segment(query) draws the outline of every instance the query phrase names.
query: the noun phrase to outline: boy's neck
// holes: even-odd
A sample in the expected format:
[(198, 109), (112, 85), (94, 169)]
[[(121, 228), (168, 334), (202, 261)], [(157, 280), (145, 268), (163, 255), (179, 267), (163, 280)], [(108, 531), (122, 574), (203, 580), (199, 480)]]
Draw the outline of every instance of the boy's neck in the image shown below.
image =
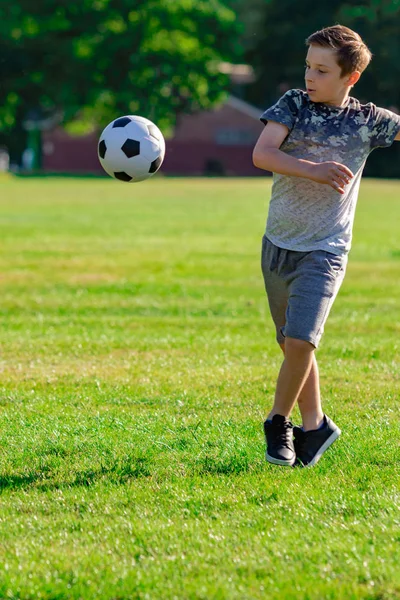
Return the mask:
[(349, 98), (349, 90), (344, 93), (344, 95), (339, 95), (336, 99), (324, 102), (326, 105), (338, 108), (346, 106), (348, 102)]

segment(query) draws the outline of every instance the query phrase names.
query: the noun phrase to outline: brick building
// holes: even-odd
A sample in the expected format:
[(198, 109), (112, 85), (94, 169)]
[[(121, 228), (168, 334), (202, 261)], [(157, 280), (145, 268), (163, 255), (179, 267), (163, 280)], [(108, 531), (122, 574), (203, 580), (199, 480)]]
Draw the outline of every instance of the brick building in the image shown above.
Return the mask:
[[(213, 110), (180, 116), (173, 137), (166, 141), (166, 155), (161, 171), (166, 174), (199, 176), (204, 175), (251, 176), (263, 174), (252, 165), (252, 151), (254, 144), (262, 130), (263, 126), (259, 119), (261, 111), (236, 97), (230, 95), (226, 102)], [(43, 132), (43, 169), (48, 172), (103, 173), (97, 157), (98, 132), (78, 138), (70, 135), (60, 128), (54, 130)]]

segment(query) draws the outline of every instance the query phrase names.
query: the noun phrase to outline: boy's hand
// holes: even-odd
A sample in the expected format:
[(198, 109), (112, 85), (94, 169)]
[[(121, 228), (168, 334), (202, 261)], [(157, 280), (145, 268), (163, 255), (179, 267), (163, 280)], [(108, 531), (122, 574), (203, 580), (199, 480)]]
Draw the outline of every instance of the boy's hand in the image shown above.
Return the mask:
[(327, 161), (320, 163), (313, 163), (310, 167), (310, 179), (319, 183), (328, 184), (336, 191), (342, 194), (346, 193), (345, 192), (344, 188), (354, 176), (351, 170), (344, 165), (333, 161)]

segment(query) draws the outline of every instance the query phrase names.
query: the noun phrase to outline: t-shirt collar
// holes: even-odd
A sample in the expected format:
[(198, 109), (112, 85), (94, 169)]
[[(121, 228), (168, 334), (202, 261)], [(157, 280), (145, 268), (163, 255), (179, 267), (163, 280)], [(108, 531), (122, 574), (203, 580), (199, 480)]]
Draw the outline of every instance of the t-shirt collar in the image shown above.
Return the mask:
[(345, 104), (341, 106), (335, 106), (324, 103), (318, 102), (314, 102), (310, 100), (310, 103), (317, 107), (318, 108), (319, 107), (327, 111), (334, 112), (338, 112), (344, 109), (348, 108), (351, 102), (352, 98), (349, 96)]

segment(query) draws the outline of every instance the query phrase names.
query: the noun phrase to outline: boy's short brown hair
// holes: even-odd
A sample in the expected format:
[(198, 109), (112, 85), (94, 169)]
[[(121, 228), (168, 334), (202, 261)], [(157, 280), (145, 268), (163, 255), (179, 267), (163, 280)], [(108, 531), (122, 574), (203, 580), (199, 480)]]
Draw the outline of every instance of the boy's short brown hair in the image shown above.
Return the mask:
[(347, 27), (338, 24), (338, 25), (331, 26), (318, 31), (309, 36), (306, 40), (306, 45), (316, 45), (329, 48), (336, 50), (337, 63), (341, 69), (341, 78), (355, 71), (363, 72), (370, 62), (372, 58), (372, 54), (367, 46), (363, 41), (359, 34)]

